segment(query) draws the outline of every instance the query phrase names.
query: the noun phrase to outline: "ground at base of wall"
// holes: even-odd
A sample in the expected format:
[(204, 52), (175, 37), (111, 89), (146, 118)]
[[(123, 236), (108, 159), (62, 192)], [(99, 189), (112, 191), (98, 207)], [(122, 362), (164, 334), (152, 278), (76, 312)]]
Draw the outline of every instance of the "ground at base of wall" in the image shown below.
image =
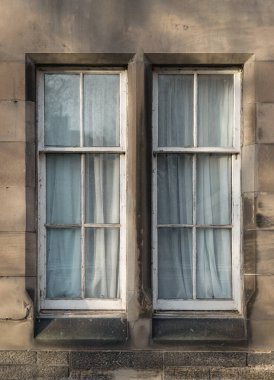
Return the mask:
[(185, 379), (228, 380), (274, 379), (274, 353), (224, 352), (193, 352), (171, 351), (75, 351), (46, 350), (31, 351), (0, 351), (0, 380), (110, 380), (178, 380)]

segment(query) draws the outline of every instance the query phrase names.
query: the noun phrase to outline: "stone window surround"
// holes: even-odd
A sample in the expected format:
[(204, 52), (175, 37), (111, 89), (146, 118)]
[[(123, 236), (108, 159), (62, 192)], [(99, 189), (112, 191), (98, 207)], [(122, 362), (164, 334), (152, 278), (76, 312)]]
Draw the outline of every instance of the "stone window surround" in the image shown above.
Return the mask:
[[(145, 53), (135, 54), (26, 54), (26, 99), (35, 103), (36, 98), (35, 89), (35, 71), (37, 66), (44, 66), (55, 65), (84, 67), (125, 66), (128, 70), (128, 79), (129, 97), (128, 104), (129, 120), (128, 124), (129, 134), (129, 174), (128, 233), (130, 237), (127, 250), (132, 256), (128, 262), (127, 272), (135, 275), (129, 276), (127, 287), (127, 314), (102, 316), (98, 315), (85, 315), (74, 317), (68, 312), (60, 318), (55, 314), (45, 316), (36, 320), (35, 331), (37, 341), (57, 343), (72, 341), (76, 343), (77, 339), (69, 334), (72, 327), (81, 324), (82, 332), (86, 330), (88, 321), (92, 322), (93, 328), (89, 328), (90, 333), (82, 338), (86, 343), (93, 344), (103, 340), (105, 345), (116, 343), (121, 344), (130, 337), (130, 341), (138, 345), (141, 339), (143, 345), (148, 346), (152, 336), (153, 341), (168, 343), (186, 341), (216, 341), (224, 340), (241, 341), (246, 339), (246, 325), (245, 312), (241, 315), (230, 312), (200, 313), (161, 313), (153, 316), (151, 304), (151, 282), (150, 263), (151, 259), (150, 240), (150, 224), (151, 220), (150, 211), (150, 178), (151, 112), (152, 66), (191, 66), (236, 68), (243, 67), (243, 109), (245, 113), (245, 106), (255, 103), (254, 97), (254, 75), (253, 71), (254, 61), (252, 54), (169, 54)], [(245, 136), (242, 140), (243, 167), (242, 182), (242, 193), (255, 193), (255, 180), (251, 183), (245, 184), (245, 174), (250, 168), (251, 163), (247, 153), (253, 148), (252, 144), (246, 143)], [(248, 273), (244, 276), (245, 288), (245, 306), (255, 290), (255, 277)], [(58, 339), (58, 330), (63, 331), (63, 339)], [(114, 335), (110, 336), (107, 331), (112, 330), (111, 326), (117, 326), (113, 329)], [(98, 336), (97, 331), (101, 325), (103, 333)], [(138, 329), (143, 332), (144, 337), (140, 339)], [(33, 297), (34, 305), (36, 305), (35, 295)], [(34, 295), (36, 289), (30, 289)], [(255, 156), (253, 153), (253, 169)], [(45, 335), (45, 325), (48, 331)]]

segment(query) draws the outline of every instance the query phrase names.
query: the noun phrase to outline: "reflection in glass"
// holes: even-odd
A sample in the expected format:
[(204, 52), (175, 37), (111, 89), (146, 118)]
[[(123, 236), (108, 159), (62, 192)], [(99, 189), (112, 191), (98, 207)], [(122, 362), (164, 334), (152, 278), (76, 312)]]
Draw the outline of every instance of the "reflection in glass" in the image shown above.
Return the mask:
[(81, 174), (80, 165), (80, 154), (49, 154), (46, 158), (46, 219), (47, 223), (56, 224), (71, 224), (80, 223), (80, 172)]
[(86, 228), (86, 250), (85, 269), (86, 273), (85, 290), (85, 298), (119, 298), (120, 294), (119, 283), (119, 228)]
[(118, 74), (99, 75), (93, 74), (88, 74), (84, 76), (84, 146), (120, 146), (120, 137), (119, 139), (120, 129), (119, 127), (120, 123), (120, 78)]
[(207, 155), (197, 155), (197, 223), (210, 225), (213, 224), (231, 224), (231, 156)]
[(197, 298), (202, 299), (230, 299), (232, 296), (232, 287), (231, 283), (232, 279), (231, 274), (231, 230), (225, 229), (197, 229)]
[(158, 298), (163, 299), (192, 299), (192, 228), (158, 228)]
[(45, 100), (44, 117), (45, 139), (45, 146), (79, 146), (80, 140), (80, 76), (77, 74), (45, 74)]
[(193, 145), (193, 134), (192, 130), (193, 120), (193, 75), (170, 75), (159, 75), (159, 79), (158, 84), (159, 88), (158, 101), (158, 145), (164, 147), (164, 146), (169, 147), (187, 147)]
[(47, 230), (47, 273), (46, 277), (47, 283), (46, 290), (47, 288), (47, 298), (75, 298), (80, 297), (81, 281), (81, 266), (80, 243), (80, 229), (53, 229), (51, 228)]
[(159, 154), (157, 160), (157, 174), (158, 204), (157, 208), (158, 212), (158, 224), (164, 224), (170, 223), (175, 224), (192, 224), (192, 155), (168, 154)]
[(233, 75), (203, 75), (198, 75), (198, 146), (213, 147), (232, 147), (233, 125), (233, 107), (234, 103), (233, 80)]

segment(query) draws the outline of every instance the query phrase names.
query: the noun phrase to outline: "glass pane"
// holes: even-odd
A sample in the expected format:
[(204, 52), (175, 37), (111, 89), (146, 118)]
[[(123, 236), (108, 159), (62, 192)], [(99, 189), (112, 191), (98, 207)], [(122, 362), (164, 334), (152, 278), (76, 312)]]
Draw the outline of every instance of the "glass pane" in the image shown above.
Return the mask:
[(47, 277), (46, 275), (47, 283), (47, 298), (80, 298), (81, 280), (81, 267), (80, 244), (80, 229), (47, 229)]
[(120, 195), (120, 173), (119, 175), (120, 167), (120, 157), (116, 154), (90, 154), (86, 156), (86, 223), (119, 223)]
[(197, 229), (197, 298), (204, 299), (232, 299), (231, 252), (231, 230), (223, 229)]
[(86, 228), (86, 251), (85, 272), (86, 270), (85, 295), (86, 298), (120, 298), (119, 277), (119, 228)]
[(170, 75), (159, 75), (158, 86), (159, 90), (158, 99), (158, 146), (164, 146), (185, 147), (193, 145), (193, 132), (192, 128), (193, 122), (193, 75)]
[(197, 223), (210, 225), (213, 224), (217, 225), (220, 224), (231, 224), (231, 156), (197, 155)]
[(233, 111), (234, 100), (233, 85), (233, 75), (198, 75), (198, 146), (227, 147), (232, 147), (233, 125), (234, 112)]
[(158, 228), (158, 299), (192, 299), (192, 228)]
[(120, 146), (120, 129), (119, 131), (120, 119), (120, 78), (118, 74), (98, 75), (100, 74), (84, 75), (84, 142), (85, 146)]
[(192, 224), (192, 155), (166, 154), (159, 154), (157, 160), (158, 165), (157, 168), (157, 190), (158, 198), (157, 196), (158, 224), (166, 224), (170, 223), (175, 224)]
[(45, 74), (45, 106), (44, 115), (45, 137), (45, 146), (79, 146), (80, 138), (80, 76), (75, 74)]
[(81, 171), (80, 154), (48, 154), (46, 160), (46, 217), (47, 223), (56, 224), (71, 224), (80, 223), (80, 196), (81, 192), (80, 187), (80, 177)]

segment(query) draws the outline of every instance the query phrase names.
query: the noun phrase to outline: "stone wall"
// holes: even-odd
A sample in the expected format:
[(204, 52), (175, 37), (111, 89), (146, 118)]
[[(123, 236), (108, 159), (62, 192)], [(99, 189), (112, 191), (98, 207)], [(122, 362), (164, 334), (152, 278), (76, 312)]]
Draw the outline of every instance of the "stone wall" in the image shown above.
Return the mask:
[[(90, 371), (96, 370), (98, 360), (104, 356), (109, 374), (96, 375), (95, 379), (142, 378), (135, 370), (152, 371), (151, 379), (188, 377), (189, 366), (194, 366), (198, 378), (257, 378), (260, 364), (267, 365), (266, 376), (273, 377), (272, 354), (252, 354), (256, 351), (271, 352), (274, 348), (274, 171), (274, 0), (160, 0), (140, 1), (120, 0), (1, 0), (0, 5), (0, 198), (0, 350), (0, 378), (37, 377), (68, 378), (88, 378)], [(171, 353), (175, 349), (169, 342), (159, 351), (146, 351), (142, 360), (138, 349), (155, 349), (152, 337), (150, 293), (150, 268), (144, 264), (150, 262), (149, 202), (150, 180), (140, 174), (149, 160), (149, 139), (144, 138), (150, 125), (150, 72), (153, 65), (183, 65), (234, 66), (243, 68), (242, 143), (242, 222), (243, 227), (242, 260), (247, 328), (247, 336), (244, 342), (228, 346), (219, 341), (217, 350), (224, 354), (193, 354), (188, 361), (186, 352)], [(130, 160), (130, 201), (128, 205), (130, 215), (128, 252), (130, 252), (128, 293), (127, 336), (119, 354), (111, 346), (107, 347), (114, 352), (80, 354), (76, 365), (77, 352), (40, 351), (38, 339), (33, 332), (37, 330), (37, 246), (36, 181), (35, 68), (41, 64), (86, 65), (105, 65), (110, 63), (117, 64), (123, 62), (128, 68), (129, 80)], [(216, 351), (215, 343), (198, 342), (189, 344), (182, 341), (175, 346), (178, 351)], [(119, 360), (114, 358), (108, 368), (111, 355), (118, 355)], [(91, 341), (86, 349), (96, 349)], [(44, 342), (43, 350), (51, 344)], [(124, 375), (129, 369), (133, 375)], [(203, 370), (201, 365), (211, 364)]]

